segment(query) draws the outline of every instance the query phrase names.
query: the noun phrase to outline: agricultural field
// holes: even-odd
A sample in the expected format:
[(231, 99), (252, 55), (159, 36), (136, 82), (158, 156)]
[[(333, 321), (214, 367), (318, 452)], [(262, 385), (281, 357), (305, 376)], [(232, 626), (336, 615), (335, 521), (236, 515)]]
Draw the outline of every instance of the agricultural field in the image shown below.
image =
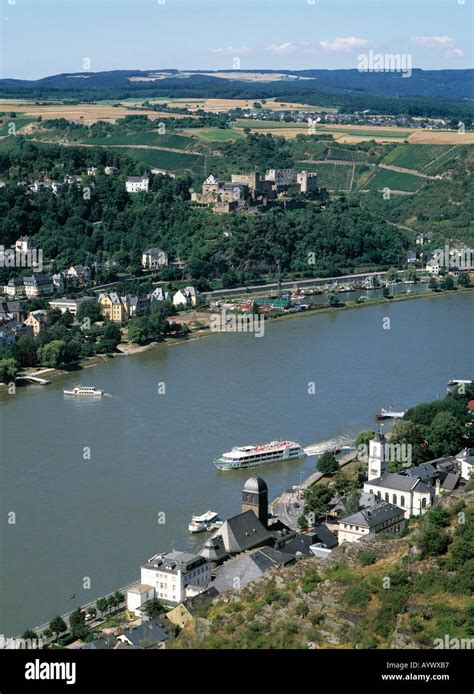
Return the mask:
[(448, 145), (437, 145), (403, 144), (398, 146), (386, 155), (380, 163), (424, 172), (425, 168), (439, 157), (455, 148)]
[[(151, 98), (150, 103), (166, 103), (171, 107), (186, 108), (192, 111), (201, 109), (208, 112), (224, 112), (232, 110), (236, 108), (251, 109), (257, 100), (253, 99), (223, 99), (211, 98), (207, 99), (199, 98), (171, 98), (156, 100)], [(338, 110), (335, 108), (289, 102), (286, 103), (270, 99), (258, 101), (262, 105), (262, 110), (285, 111), (304, 111), (308, 112), (323, 111), (330, 113), (334, 113)]]
[(357, 150), (347, 149), (340, 147), (333, 146), (329, 146), (327, 152), (326, 159), (330, 160), (334, 160), (351, 161), (358, 163), (366, 163), (371, 160), (369, 157), (368, 153), (361, 150)]
[(174, 173), (191, 173), (204, 175), (205, 171), (205, 157), (201, 155), (194, 155), (164, 150), (146, 149), (137, 149), (132, 147), (130, 148), (120, 148), (121, 152), (139, 160), (150, 167), (173, 172)]
[(414, 192), (418, 191), (426, 182), (426, 180), (416, 175), (383, 169), (378, 169), (375, 174), (364, 187), (369, 190), (374, 191), (379, 191), (388, 188), (393, 191)]
[(111, 146), (122, 145), (127, 145), (148, 146), (188, 150), (192, 150), (196, 143), (195, 139), (183, 135), (171, 134), (161, 134), (157, 131), (144, 130), (140, 132), (118, 135), (114, 135), (107, 137), (88, 138), (83, 140), (84, 143), (95, 145)]
[(424, 167), (423, 172), (429, 175), (434, 175), (443, 173), (447, 166), (451, 166), (453, 163), (455, 158), (464, 151), (466, 151), (466, 146), (461, 145), (459, 146), (455, 146), (449, 147), (449, 149), (435, 159), (429, 164)]
[(33, 119), (28, 117), (18, 117), (12, 118), (7, 115), (3, 116), (0, 115), (0, 137), (4, 137), (15, 133), (9, 132), (10, 124), (14, 124), (16, 134), (23, 128), (32, 122)]
[(228, 128), (214, 128), (211, 127), (207, 128), (186, 129), (182, 130), (183, 134), (192, 136), (206, 143), (211, 143), (230, 142), (245, 138), (244, 133), (239, 130)]
[(377, 142), (392, 142), (395, 140), (406, 140), (414, 131), (408, 128), (388, 127), (361, 126), (341, 125), (318, 125), (316, 128), (317, 132), (324, 132), (331, 133), (337, 142), (346, 143), (356, 143), (369, 140), (374, 140)]
[(451, 145), (470, 145), (474, 144), (474, 131), (467, 131), (461, 134), (457, 131), (420, 130), (415, 131), (409, 138), (409, 142), (413, 144), (428, 144)]
[(179, 117), (181, 115), (136, 108), (132, 106), (114, 106), (109, 103), (83, 104), (60, 104), (56, 103), (46, 104), (36, 104), (32, 102), (16, 100), (0, 100), (0, 112), (14, 112), (36, 120), (40, 116), (45, 120), (62, 118), (87, 124), (94, 123), (100, 120), (112, 122), (129, 115), (146, 115), (152, 120), (169, 117)]
[(310, 164), (299, 162), (295, 168), (299, 170), (305, 170), (317, 173), (318, 177), (318, 185), (326, 188), (330, 191), (350, 191), (353, 179), (355, 167), (347, 164), (322, 163)]

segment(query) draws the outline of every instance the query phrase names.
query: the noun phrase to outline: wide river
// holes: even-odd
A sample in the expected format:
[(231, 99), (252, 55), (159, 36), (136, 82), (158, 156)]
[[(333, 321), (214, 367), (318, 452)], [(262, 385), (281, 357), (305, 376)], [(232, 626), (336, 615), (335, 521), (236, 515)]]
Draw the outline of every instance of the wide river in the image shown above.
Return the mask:
[[(0, 396), (1, 428), (1, 517), (0, 632), (11, 637), (139, 578), (139, 565), (154, 553), (171, 549), (197, 550), (206, 536), (190, 536), (186, 530), (191, 514), (213, 509), (226, 518), (240, 511), (240, 492), (249, 471), (217, 472), (211, 460), (234, 445), (263, 442), (282, 437), (320, 448), (351, 439), (358, 431), (375, 427), (375, 412), (392, 403), (397, 410), (444, 395), (448, 379), (473, 377), (473, 295), (465, 293), (304, 317), (268, 324), (261, 339), (249, 334), (222, 334), (114, 359), (77, 374), (63, 375), (47, 387), (31, 386)], [(254, 469), (267, 480), (271, 498), (314, 470), (314, 456), (301, 461)], [(111, 395), (95, 401), (69, 398), (61, 391), (78, 380), (101, 388)], [(390, 329), (384, 329), (384, 318), (390, 317)], [(308, 392), (315, 383), (315, 395)]]

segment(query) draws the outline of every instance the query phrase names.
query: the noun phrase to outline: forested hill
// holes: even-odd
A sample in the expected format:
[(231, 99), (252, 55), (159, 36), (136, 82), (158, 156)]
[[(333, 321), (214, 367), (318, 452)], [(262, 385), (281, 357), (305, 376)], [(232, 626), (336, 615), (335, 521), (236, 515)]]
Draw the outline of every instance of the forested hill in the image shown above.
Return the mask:
[(285, 71), (283, 77), (276, 81), (262, 82), (236, 78), (238, 71), (229, 79), (210, 73), (205, 74), (173, 71), (159, 71), (160, 79), (143, 80), (158, 71), (117, 70), (101, 72), (65, 73), (31, 81), (15, 79), (0, 79), (0, 97), (13, 98), (19, 97), (41, 99), (47, 98), (74, 99), (89, 101), (100, 99), (123, 99), (128, 97), (149, 98), (163, 96), (170, 98), (180, 97), (261, 99), (275, 97), (284, 100), (339, 108), (343, 111), (369, 109), (379, 113), (406, 113), (423, 116), (468, 116), (472, 114), (472, 104), (468, 102), (474, 92), (474, 70), (413, 71), (409, 79), (404, 79), (400, 72), (361, 72), (354, 70), (327, 70)]

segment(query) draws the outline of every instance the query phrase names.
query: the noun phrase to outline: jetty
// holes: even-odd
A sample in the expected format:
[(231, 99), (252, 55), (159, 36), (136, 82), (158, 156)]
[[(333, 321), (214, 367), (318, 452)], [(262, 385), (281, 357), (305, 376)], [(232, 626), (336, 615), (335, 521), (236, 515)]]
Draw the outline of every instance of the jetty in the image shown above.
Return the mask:
[(51, 383), (51, 380), (46, 379), (36, 376), (29, 374), (25, 374), (23, 375), (17, 376), (15, 380), (18, 381), (24, 381), (29, 382), (35, 384), (43, 385), (47, 385)]

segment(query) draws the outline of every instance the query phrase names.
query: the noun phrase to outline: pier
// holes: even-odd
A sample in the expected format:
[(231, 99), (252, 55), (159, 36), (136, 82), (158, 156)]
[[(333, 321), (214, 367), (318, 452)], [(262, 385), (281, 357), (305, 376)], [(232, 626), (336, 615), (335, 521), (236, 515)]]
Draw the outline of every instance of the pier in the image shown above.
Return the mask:
[(17, 376), (15, 380), (18, 381), (23, 381), (35, 384), (43, 385), (47, 385), (51, 383), (51, 380), (46, 379), (42, 378), (32, 375), (28, 374), (24, 374), (24, 375)]

